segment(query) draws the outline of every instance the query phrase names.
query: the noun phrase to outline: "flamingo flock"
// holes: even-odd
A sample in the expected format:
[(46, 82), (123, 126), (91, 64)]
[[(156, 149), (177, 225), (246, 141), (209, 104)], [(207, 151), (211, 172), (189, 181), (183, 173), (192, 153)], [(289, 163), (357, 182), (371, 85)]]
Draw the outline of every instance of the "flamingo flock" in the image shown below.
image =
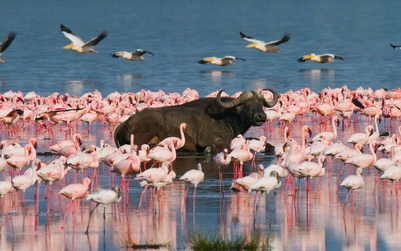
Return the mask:
[[(144, 188), (139, 201), (138, 212), (148, 187), (154, 187), (160, 194), (163, 188), (174, 182), (188, 182), (194, 185), (194, 201), (197, 187), (206, 177), (201, 167), (189, 171), (176, 181), (176, 174), (173, 167), (177, 157), (177, 152), (185, 143), (185, 131), (189, 125), (182, 122), (180, 126), (180, 135), (169, 137), (153, 148), (145, 144), (141, 146), (135, 145), (135, 134), (131, 138), (131, 143), (117, 148), (113, 142), (100, 141), (100, 145), (83, 145), (83, 136), (77, 132), (80, 125), (95, 123), (105, 126), (112, 114), (116, 113), (120, 117), (138, 112), (147, 107), (156, 107), (164, 105), (175, 105), (198, 98), (197, 91), (187, 89), (181, 94), (166, 94), (162, 91), (156, 92), (145, 91), (124, 94), (112, 93), (104, 99), (98, 91), (88, 93), (79, 98), (56, 94), (46, 97), (41, 97), (32, 93), (24, 96), (21, 92), (0, 94), (1, 108), (11, 110), (20, 109), (25, 113), (12, 125), (3, 122), (4, 128), (12, 138), (4, 138), (0, 143), (1, 154), (0, 163), (0, 171), (9, 173), (0, 183), (0, 197), (13, 192), (26, 190), (33, 186), (39, 191), (41, 181), (45, 182), (48, 187), (44, 198), (49, 198), (52, 193), (54, 182), (65, 184), (57, 193), (71, 200), (64, 211), (64, 221), (74, 201), (86, 198), (98, 204), (116, 204), (129, 193), (131, 176), (138, 181), (137, 185)], [(307, 88), (297, 91), (289, 91), (280, 95), (280, 99), (276, 106), (265, 111), (270, 114), (274, 110), (277, 114), (275, 119), (269, 118), (264, 125), (262, 134), (252, 138), (242, 135), (235, 137), (228, 148), (213, 157), (219, 172), (219, 178), (224, 188), (222, 172), (228, 172), (232, 165), (232, 189), (237, 192), (250, 193), (254, 192), (269, 193), (281, 187), (281, 180), (286, 179), (285, 190), (290, 185), (294, 194), (299, 193), (299, 182), (303, 179), (310, 180), (307, 191), (314, 190), (312, 180), (317, 180), (333, 169), (333, 165), (324, 164), (329, 160), (343, 162), (343, 169), (349, 165), (350, 173), (357, 173), (344, 178), (338, 185), (352, 191), (363, 189), (363, 170), (375, 168), (380, 172), (376, 181), (388, 179), (394, 184), (401, 178), (401, 126), (398, 132), (384, 134), (379, 131), (378, 123), (380, 119), (384, 119), (390, 132), (393, 128), (398, 116), (385, 109), (396, 109), (401, 95), (401, 90), (382, 90), (378, 92), (368, 89), (350, 90), (344, 86), (338, 89), (327, 88), (316, 94)], [(24, 130), (24, 126), (34, 126), (38, 133), (47, 132), (50, 136), (59, 129), (66, 132), (66, 139), (49, 146), (48, 150), (57, 157), (49, 163), (44, 163), (37, 154), (38, 139), (33, 138), (24, 146), (18, 144), (13, 131)], [(109, 175), (115, 173), (121, 177), (121, 184), (102, 194), (113, 194), (114, 198), (103, 196), (97, 201), (91, 197), (98, 175), (99, 165), (108, 165)], [(343, 138), (339, 138), (339, 132), (363, 119), (365, 115), (368, 125), (362, 130)], [(258, 157), (268, 150), (268, 143), (276, 146), (274, 150), (276, 158), (272, 164), (265, 167), (258, 162)], [(284, 138), (276, 137), (276, 142), (270, 141), (272, 127), (278, 127)], [(67, 182), (65, 178), (75, 170), (75, 180)], [(280, 119), (288, 113), (295, 115), (293, 120)], [(366, 107), (375, 107), (376, 114), (367, 111)], [(81, 119), (86, 113), (94, 120)], [(7, 117), (9, 113), (0, 112), (1, 116)], [(343, 109), (344, 103), (353, 109)], [(310, 129), (319, 127), (320, 131), (314, 132)], [(298, 180), (298, 187), (294, 184), (293, 179)], [(110, 133), (115, 124), (110, 124)], [(74, 119), (66, 119), (68, 114)], [(391, 191), (399, 192), (396, 187)], [(88, 127), (85, 133), (91, 133)], [(146, 166), (149, 161), (153, 166)], [(259, 90), (264, 96), (263, 90)]]

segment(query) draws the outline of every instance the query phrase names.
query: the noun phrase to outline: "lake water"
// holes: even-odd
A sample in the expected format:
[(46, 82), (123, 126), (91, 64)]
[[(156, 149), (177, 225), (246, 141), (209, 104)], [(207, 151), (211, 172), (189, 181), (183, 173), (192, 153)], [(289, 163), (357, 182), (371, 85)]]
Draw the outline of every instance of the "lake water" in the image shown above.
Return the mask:
[[(400, 51), (392, 49), (388, 43), (401, 44), (398, 32), (401, 27), (398, 21), (400, 4), (396, 1), (381, 2), (375, 1), (307, 1), (283, 1), (279, 4), (266, 1), (255, 1), (251, 3), (242, 1), (169, 1), (165, 2), (147, 1), (123, 1), (113, 2), (100, 0), (95, 3), (74, 0), (61, 3), (53, 1), (42, 1), (38, 3), (27, 1), (18, 5), (13, 1), (2, 1), (0, 12), (3, 20), (0, 25), (0, 38), (5, 38), (10, 30), (17, 32), (17, 37), (3, 56), (6, 61), (0, 68), (0, 91), (19, 90), (25, 93), (33, 90), (42, 96), (55, 92), (77, 95), (97, 89), (105, 95), (114, 91), (123, 92), (136, 92), (142, 89), (170, 92), (181, 92), (188, 87), (197, 89), (202, 96), (221, 88), (230, 93), (262, 87), (274, 88), (281, 92), (291, 89), (299, 89), (307, 86), (316, 91), (328, 86), (337, 87), (346, 84), (351, 90), (361, 86), (393, 88), (399, 86), (401, 57)], [(60, 31), (61, 22), (86, 41), (98, 35), (103, 28), (109, 31), (109, 36), (96, 46), (99, 54), (83, 55), (61, 49), (70, 42)], [(284, 32), (291, 33), (291, 41), (279, 46), (281, 53), (269, 54), (246, 48), (247, 42), (240, 38), (239, 31), (260, 40), (271, 41), (280, 39)], [(297, 58), (313, 52), (317, 54), (332, 53), (343, 56), (346, 60), (322, 65), (311, 62), (299, 63)], [(156, 56), (146, 55), (145, 62), (131, 62), (121, 59), (114, 59), (108, 54), (123, 50), (132, 51), (141, 48), (153, 52)], [(196, 62), (204, 57), (213, 56), (221, 57), (227, 55), (245, 58), (247, 62), (239, 61), (233, 66), (221, 67), (213, 65), (201, 65)]]
[[(13, 29), (18, 37), (2, 56), (6, 62), (0, 65), (0, 93), (10, 90), (26, 92), (32, 91), (45, 96), (55, 92), (79, 95), (97, 89), (105, 96), (112, 92), (136, 92), (142, 89), (180, 93), (187, 87), (197, 89), (201, 97), (219, 89), (224, 89), (229, 93), (260, 88), (272, 88), (280, 92), (308, 87), (315, 91), (329, 87), (339, 87), (345, 84), (352, 90), (360, 86), (376, 89), (382, 87), (399, 88), (401, 52), (390, 47), (388, 43), (401, 44), (399, 15), (401, 5), (396, 1), (280, 1), (155, 1), (27, 1), (17, 2), (5, 0), (1, 2), (0, 41)], [(217, 170), (210, 156), (196, 158), (180, 157), (174, 163), (178, 177), (201, 161), (206, 173), (206, 180), (199, 187), (195, 208), (190, 196), (181, 211), (184, 184), (176, 182), (162, 192), (162, 205), (146, 196), (143, 212), (136, 213), (138, 197), (142, 191), (137, 182), (132, 181), (128, 198), (117, 207), (107, 207), (106, 229), (103, 233), (102, 207), (97, 208), (89, 238), (83, 234), (92, 204), (82, 202), (74, 219), (68, 215), (64, 230), (62, 219), (68, 200), (57, 197), (56, 193), (65, 183), (55, 185), (50, 205), (57, 214), (50, 216), (46, 214), (48, 204), (43, 198), (43, 183), (39, 205), (39, 215), (34, 215), (33, 187), (27, 191), (24, 199), (22, 193), (7, 195), (1, 202), (2, 211), (12, 213), (9, 220), (0, 215), (0, 250), (122, 250), (130, 243), (171, 243), (173, 250), (185, 248), (187, 235), (194, 232), (217, 233), (229, 238), (243, 236), (248, 239), (255, 234), (271, 238), (274, 250), (395, 250), (401, 249), (399, 221), (398, 195), (390, 194), (390, 183), (385, 183), (374, 193), (375, 170), (364, 171), (365, 189), (357, 193), (352, 203), (344, 203), (346, 191), (338, 188), (338, 171), (342, 166), (333, 161), (330, 165), (332, 171), (320, 181), (314, 180), (316, 188), (308, 197), (303, 187), (296, 202), (283, 185), (275, 195), (261, 198), (258, 211), (254, 211), (253, 197), (246, 193), (232, 194), (228, 189), (233, 174), (228, 170), (224, 174), (226, 194), (223, 200), (220, 195)], [(96, 37), (103, 28), (109, 30), (109, 36), (96, 47), (98, 54), (82, 55), (61, 48), (70, 43), (59, 30), (61, 22), (85, 40)], [(247, 42), (240, 38), (238, 31), (261, 40), (277, 40), (286, 32), (291, 33), (291, 41), (279, 46), (281, 53), (269, 54), (246, 48)], [(299, 63), (297, 58), (313, 52), (317, 54), (332, 53), (343, 56), (346, 60), (322, 65), (311, 62)], [(146, 60), (142, 62), (131, 62), (121, 59), (114, 59), (108, 54), (123, 50), (132, 51), (138, 48), (152, 51), (156, 56), (145, 54)], [(38, 136), (40, 153), (46, 151), (48, 146), (66, 137), (63, 132), (48, 140), (29, 127), (20, 134), (20, 143), (25, 143), (30, 136)], [(204, 57), (232, 55), (247, 59), (230, 66), (201, 65), (196, 62)], [(108, 128), (99, 123), (84, 138), (84, 144), (97, 143), (102, 139), (112, 143)], [(107, 174), (107, 169), (103, 166), (97, 186), (110, 187), (112, 180)], [(269, 139), (273, 145), (280, 141), (281, 129), (276, 127)], [(363, 131), (364, 122), (344, 132), (343, 139), (355, 131)], [(274, 159), (270, 156), (259, 155), (258, 162), (267, 165)], [(55, 156), (38, 156), (48, 163)], [(253, 128), (250, 134), (262, 133), (260, 128)], [(3, 126), (1, 139), (9, 137)], [(81, 126), (78, 131), (84, 133), (85, 127)]]

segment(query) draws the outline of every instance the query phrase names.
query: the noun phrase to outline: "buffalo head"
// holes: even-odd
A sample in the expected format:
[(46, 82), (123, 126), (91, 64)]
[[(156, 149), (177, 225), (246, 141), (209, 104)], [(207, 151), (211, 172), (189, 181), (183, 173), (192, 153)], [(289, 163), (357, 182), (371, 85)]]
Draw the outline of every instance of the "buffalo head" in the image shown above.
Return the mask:
[(271, 101), (267, 101), (260, 93), (252, 91), (243, 92), (240, 96), (234, 99), (227, 100), (223, 101), (221, 98), (221, 93), (225, 90), (220, 90), (217, 96), (216, 101), (218, 105), (226, 109), (234, 109), (236, 113), (242, 116), (244, 121), (246, 121), (255, 126), (261, 126), (266, 120), (266, 115), (263, 110), (263, 106), (268, 107), (273, 107), (277, 103), (278, 99), (278, 94), (274, 90), (268, 89), (264, 89), (273, 93), (273, 98)]

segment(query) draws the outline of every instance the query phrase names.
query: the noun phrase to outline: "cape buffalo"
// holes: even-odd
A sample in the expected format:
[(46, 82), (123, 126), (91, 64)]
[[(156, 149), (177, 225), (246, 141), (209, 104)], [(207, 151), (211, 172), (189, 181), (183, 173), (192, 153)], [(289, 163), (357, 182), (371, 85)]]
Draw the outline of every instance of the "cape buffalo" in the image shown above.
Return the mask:
[(147, 108), (132, 116), (116, 128), (114, 135), (114, 139), (117, 146), (130, 143), (130, 135), (134, 133), (135, 139), (135, 144), (140, 145), (145, 144), (157, 144), (162, 140), (167, 137), (180, 135), (179, 131), (179, 127), (182, 122), (187, 123), (187, 130), (185, 133), (186, 143), (180, 150), (202, 152), (207, 148), (215, 152), (228, 148), (231, 140), (239, 134), (243, 134), (252, 126), (261, 126), (266, 120), (266, 115), (262, 108), (264, 107), (272, 107), (277, 103), (278, 95), (274, 90), (266, 89), (273, 93), (273, 99), (267, 102), (260, 93), (252, 91), (243, 92), (238, 98), (225, 97), (221, 97), (222, 90), (220, 90), (216, 98), (203, 98), (180, 105), (156, 108)]

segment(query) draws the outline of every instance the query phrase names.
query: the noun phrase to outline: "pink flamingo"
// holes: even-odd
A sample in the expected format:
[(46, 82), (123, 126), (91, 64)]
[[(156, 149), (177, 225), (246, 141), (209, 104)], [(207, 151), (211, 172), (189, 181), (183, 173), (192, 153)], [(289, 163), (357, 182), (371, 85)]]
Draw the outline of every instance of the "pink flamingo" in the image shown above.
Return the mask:
[[(281, 179), (276, 171), (272, 171), (269, 176), (264, 176), (260, 178), (249, 187), (248, 192), (256, 191), (257, 192), (260, 191), (261, 193), (265, 192), (269, 196), (270, 191), (275, 190), (275, 189), (280, 187), (281, 185)], [(255, 194), (254, 200), (254, 204), (257, 208), (256, 201), (256, 193)]]
[(96, 121), (97, 117), (97, 113), (94, 111), (89, 111), (89, 112), (82, 115), (79, 119), (84, 122), (88, 123), (88, 127), (87, 132), (90, 133), (90, 129), (91, 123), (94, 123), (92, 122)]
[(376, 141), (372, 141), (369, 145), (370, 154), (363, 154), (363, 153), (355, 155), (344, 162), (345, 163), (353, 165), (359, 168), (365, 168), (371, 166), (373, 166), (377, 160), (377, 158), (374, 148), (376, 145)]
[[(244, 162), (245, 162), (249, 161), (253, 159), (253, 154), (250, 152), (249, 147), (249, 140), (246, 140), (246, 143), (243, 145), (245, 149), (239, 148), (234, 148), (232, 152), (228, 155), (234, 160), (234, 179), (241, 177), (242, 177), (243, 173), (243, 170), (242, 172)], [(238, 168), (237, 163), (239, 163), (239, 167)]]
[(142, 163), (144, 163), (144, 167), (146, 171), (146, 166), (147, 162), (151, 161), (151, 157), (150, 159), (148, 156), (150, 149), (149, 145), (147, 144), (143, 144), (142, 146), (141, 144), (141, 149), (139, 150), (137, 156), (138, 154), (139, 161)]
[[(5, 195), (14, 191), (14, 189), (11, 181), (11, 177), (9, 175), (4, 181), (0, 181), (0, 202), (4, 195)], [(0, 208), (0, 212), (7, 218), (7, 216)]]
[[(190, 183), (194, 185), (194, 201), (196, 197), (196, 192), (197, 186), (198, 184), (204, 181), (204, 172), (202, 171), (202, 167), (200, 163), (197, 164), (197, 169), (193, 169), (188, 171), (182, 175), (179, 179), (180, 180)], [(184, 197), (186, 198), (187, 195), (189, 190), (189, 186), (186, 190)]]
[(228, 154), (228, 149), (226, 148), (224, 148), (223, 152), (220, 152), (215, 155), (213, 159), (215, 162), (219, 170), (220, 191), (223, 195), (224, 194), (224, 190), (222, 184), (222, 174), (221, 169), (222, 167), (226, 167), (230, 164), (231, 160), (231, 158)]
[(363, 145), (368, 144), (369, 142), (369, 138), (373, 133), (374, 131), (374, 127), (371, 125), (367, 125), (365, 129), (365, 133), (358, 132), (353, 134), (347, 141), (349, 143), (354, 144), (359, 143)]
[(18, 168), (18, 174), (21, 169), (22, 168), (29, 164), (32, 160), (36, 159), (36, 151), (32, 144), (27, 144), (24, 148), (24, 154), (15, 154), (11, 156), (11, 157), (7, 159), (7, 164), (14, 168)]
[(74, 147), (77, 143), (77, 141), (80, 147), (82, 144), (82, 137), (81, 135), (76, 133), (77, 134), (74, 134), (72, 138), (74, 140), (64, 140), (60, 141), (53, 145), (49, 147), (49, 150), (53, 151), (57, 153), (63, 148), (67, 146), (72, 146)]
[(175, 137), (170, 137), (166, 138), (159, 143), (159, 145), (164, 146), (168, 146), (173, 139), (174, 139), (175, 145), (175, 149), (177, 150), (181, 148), (185, 145), (185, 138), (184, 129), (187, 130), (187, 124), (185, 123), (181, 123), (180, 126), (180, 132), (181, 138)]
[(67, 159), (63, 156), (60, 157), (60, 158), (54, 161), (48, 165), (38, 170), (37, 175), (49, 185), (47, 194), (45, 194), (45, 199), (50, 197), (50, 196), (52, 189), (52, 182), (60, 180), (64, 178), (66, 174), (65, 167)]
[(8, 176), (4, 181), (0, 181), (0, 198), (1, 198), (5, 197), (3, 196), (15, 190), (12, 184), (12, 180), (10, 176)]
[(149, 184), (154, 184), (165, 181), (167, 177), (168, 173), (168, 167), (170, 163), (166, 161), (162, 163), (161, 167), (155, 168), (150, 168), (146, 170), (141, 173), (137, 174), (135, 180), (139, 180), (146, 181), (146, 183), (142, 183), (145, 187), (142, 193), (141, 194), (140, 201), (138, 207), (138, 211), (141, 206), (142, 199)]
[(247, 191), (248, 191), (250, 186), (254, 183), (256, 182), (256, 180), (264, 176), (264, 169), (263, 165), (259, 165), (258, 168), (258, 172), (253, 172), (246, 176), (235, 180), (233, 182), (243, 188)]
[[(390, 180), (392, 184), (392, 188), (391, 192), (393, 191), (394, 187), (394, 181), (398, 181), (401, 177), (401, 167), (398, 165), (393, 165), (389, 167), (388, 167), (381, 176), (380, 179), (386, 179)], [(396, 194), (398, 194), (398, 190), (396, 188)]]
[(90, 212), (87, 228), (85, 232), (86, 236), (88, 234), (88, 230), (89, 228), (90, 222), (93, 212), (100, 204), (104, 205), (103, 219), (105, 221), (106, 215), (106, 205), (118, 203), (121, 201), (122, 193), (119, 187), (113, 187), (110, 189), (104, 189), (100, 190), (95, 193), (89, 194), (86, 196), (85, 200), (90, 200), (96, 203), (96, 205)]
[(324, 175), (325, 173), (324, 163), (326, 158), (323, 154), (318, 157), (318, 163), (309, 161), (304, 161), (297, 165), (294, 169), (294, 171), (300, 173), (300, 174), (308, 179), (311, 178), (310, 190), (311, 190), (312, 184), (312, 178), (315, 177), (320, 177)]
[(141, 170), (140, 167), (140, 162), (139, 158), (135, 155), (130, 155), (125, 159), (120, 161), (113, 166), (110, 170), (113, 172), (117, 172), (121, 174), (122, 181), (121, 182), (121, 187), (126, 188), (128, 188), (129, 184), (127, 186), (125, 183), (125, 177), (128, 173), (128, 175), (132, 174), (137, 173)]
[(174, 146), (175, 142), (174, 138), (173, 140), (171, 140), (169, 145), (169, 149), (162, 147), (152, 148), (149, 152), (148, 157), (160, 163), (167, 161), (167, 162), (172, 163), (176, 158), (176, 151)]
[(230, 149), (232, 149), (232, 150), (236, 148), (238, 148), (242, 146), (246, 143), (246, 139), (244, 138), (242, 134), (238, 134), (236, 138), (232, 139), (230, 143)]
[(21, 191), (25, 192), (25, 190), (36, 183), (36, 169), (38, 165), (40, 162), (41, 161), (37, 159), (34, 161), (32, 161), (32, 173), (24, 175), (18, 175), (13, 178), (12, 177), (12, 181), (13, 187), (17, 190), (23, 190)]
[(83, 181), (82, 184), (69, 184), (59, 191), (59, 195), (63, 195), (71, 200), (67, 206), (65, 210), (64, 221), (65, 223), (67, 212), (71, 204), (77, 199), (85, 198), (87, 196), (89, 188), (91, 182), (90, 178), (86, 177)]
[[(319, 133), (312, 138), (312, 142), (316, 141), (320, 138), (323, 137), (327, 140), (332, 142), (337, 136), (337, 128), (339, 124), (339, 120), (337, 116), (333, 116), (332, 119), (333, 132), (328, 131), (322, 132)], [(337, 125), (335, 124), (337, 121)]]
[(324, 155), (334, 156), (343, 151), (349, 149), (349, 147), (345, 146), (341, 141), (337, 141), (337, 142), (329, 146), (325, 152), (324, 151)]
[(357, 190), (363, 187), (364, 185), (364, 181), (362, 176), (361, 176), (363, 169), (361, 168), (357, 168), (356, 173), (355, 175), (350, 175), (345, 178), (341, 183), (340, 186), (343, 187), (347, 188), (348, 191), (345, 202), (346, 200), (347, 202), (348, 195), (351, 190)]

